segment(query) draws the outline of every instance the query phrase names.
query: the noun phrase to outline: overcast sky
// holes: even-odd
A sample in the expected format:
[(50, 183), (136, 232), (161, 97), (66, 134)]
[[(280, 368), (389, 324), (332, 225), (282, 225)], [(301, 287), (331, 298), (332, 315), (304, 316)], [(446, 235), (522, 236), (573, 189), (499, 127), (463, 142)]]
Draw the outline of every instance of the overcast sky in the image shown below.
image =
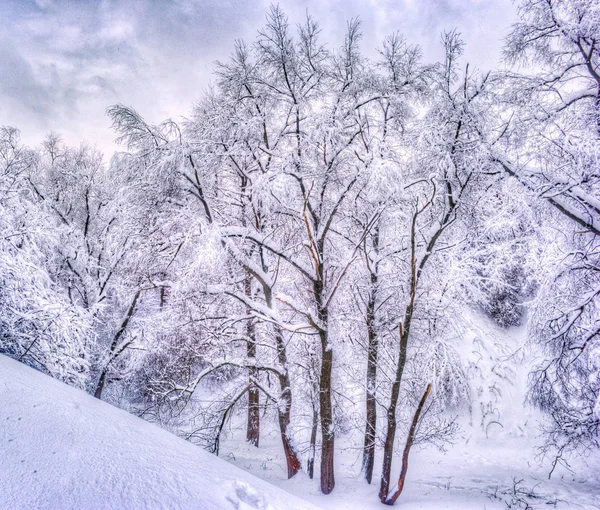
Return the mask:
[[(48, 131), (57, 131), (71, 146), (85, 140), (94, 143), (109, 156), (117, 147), (104, 109), (111, 104), (122, 103), (135, 108), (151, 123), (171, 117), (176, 120), (186, 115), (212, 78), (215, 60), (227, 60), (236, 38), (252, 41), (264, 22), (270, 0), (106, 0), (102, 1), (22, 0), (1, 0), (0, 15), (3, 21), (0, 31), (0, 124), (18, 127), (26, 144), (37, 145)], [(337, 48), (342, 42), (347, 20), (357, 16), (362, 19), (364, 35), (361, 48), (370, 56), (385, 36), (399, 30), (411, 43), (421, 45), (427, 60), (441, 59), (440, 33), (457, 27), (467, 44), (464, 60), (484, 70), (495, 67), (499, 62), (503, 38), (517, 13), (511, 0), (283, 0), (278, 3), (294, 23), (302, 21), (307, 10), (320, 22), (323, 38), (330, 48)]]

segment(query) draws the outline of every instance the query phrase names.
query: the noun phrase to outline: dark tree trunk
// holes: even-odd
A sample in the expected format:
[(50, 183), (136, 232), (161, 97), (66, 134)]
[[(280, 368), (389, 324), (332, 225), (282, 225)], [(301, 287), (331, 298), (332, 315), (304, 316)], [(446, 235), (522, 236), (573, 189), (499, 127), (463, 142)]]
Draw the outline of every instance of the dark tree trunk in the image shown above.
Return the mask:
[(283, 389), (280, 396), (281, 401), (279, 404), (279, 413), (278, 413), (282, 443), (286, 460), (288, 479), (296, 475), (301, 468), (301, 462), (289, 435), (288, 428), (290, 423), (291, 409), (291, 393), (289, 385), (289, 380), (286, 375), (281, 377), (286, 380), (280, 380), (280, 384)]
[[(248, 391), (248, 406), (247, 429), (246, 439), (252, 446), (259, 447), (260, 427), (260, 407), (259, 390), (254, 386)], [(253, 375), (251, 372), (250, 378), (252, 379)], [(254, 373), (257, 369), (253, 369)]]
[(334, 444), (333, 417), (331, 395), (331, 377), (333, 361), (333, 355), (332, 351), (326, 344), (326, 334), (324, 341), (326, 346), (323, 350), (322, 365), (320, 381), (320, 408), (322, 441), (321, 464), (321, 490), (324, 494), (328, 494), (332, 492), (335, 486), (334, 469)]
[(416, 296), (418, 280), (420, 271), (427, 259), (423, 258), (418, 272), (416, 257), (416, 224), (419, 212), (415, 212), (413, 216), (411, 228), (411, 272), (409, 300), (405, 310), (403, 324), (400, 324), (399, 329), (400, 342), (399, 349), (399, 356), (397, 364), (395, 378), (392, 387), (390, 402), (387, 412), (387, 423), (381, 479), (379, 495), (380, 501), (385, 503), (388, 497), (396, 429), (397, 424), (396, 413), (402, 378), (407, 356), (407, 347)]
[[(260, 403), (259, 390), (254, 383), (258, 377), (258, 370), (252, 367), (249, 371), (248, 411), (246, 440), (255, 447), (259, 447), (260, 429)], [(256, 339), (254, 322), (250, 319), (246, 323), (247, 349), (247, 356), (249, 360), (256, 358)], [(252, 276), (247, 272), (244, 282), (244, 288), (245, 294), (250, 300), (252, 297)]]
[(310, 479), (313, 479), (314, 475), (314, 464), (316, 453), (316, 443), (319, 421), (318, 407), (313, 402), (313, 418), (312, 425), (309, 448), (309, 459), (307, 465), (307, 472)]
[(106, 380), (107, 368), (105, 368), (102, 372), (99, 379), (97, 386), (94, 393), (94, 397), (100, 399), (101, 399), (102, 394)]
[[(371, 483), (374, 464), (375, 448), (375, 441), (377, 422), (377, 408), (376, 397), (377, 375), (378, 349), (378, 338), (376, 328), (376, 310), (378, 277), (377, 266), (377, 262), (375, 262), (375, 266), (371, 268), (371, 286), (367, 302), (366, 318), (368, 342), (367, 353), (366, 396), (366, 422), (365, 429), (362, 467), (365, 478), (369, 484)], [(373, 247), (376, 254), (378, 253), (379, 236), (378, 227), (376, 226), (374, 231), (373, 240)]]
[[(291, 419), (292, 395), (291, 386), (289, 376), (286, 347), (283, 336), (283, 333), (279, 325), (274, 326), (275, 341), (278, 360), (281, 368), (281, 373), (279, 377), (280, 389), (280, 401), (277, 406), (280, 429), (280, 433), (287, 465), (288, 479), (296, 475), (300, 469), (301, 465), (300, 458), (290, 437), (288, 429)], [(265, 286), (263, 289), (266, 303), (269, 308), (273, 308), (273, 297), (271, 288)]]
[(319, 382), (319, 405), (322, 441), (321, 462), (321, 491), (325, 494), (331, 493), (335, 487), (334, 466), (334, 446), (335, 440), (333, 426), (333, 411), (331, 395), (331, 383), (333, 363), (333, 352), (328, 340), (328, 310), (323, 304), (323, 269), (321, 264), (319, 268), (319, 279), (314, 282), (313, 290), (317, 306), (319, 339), (321, 344), (321, 368)]
[(371, 483), (374, 464), (376, 428), (377, 421), (376, 396), (376, 384), (377, 370), (378, 340), (375, 332), (370, 330), (368, 336), (368, 353), (366, 399), (366, 419), (363, 454), (363, 470), (365, 478), (369, 484)]
[(396, 417), (396, 412), (402, 377), (406, 360), (406, 352), (408, 336), (407, 331), (400, 326), (400, 351), (395, 380), (393, 384), (390, 405), (387, 412), (387, 426), (384, 447), (384, 452), (379, 497), (382, 502), (386, 501), (388, 496), (393, 456), (393, 452), (397, 422)]
[(101, 399), (102, 393), (105, 386), (107, 376), (110, 365), (127, 347), (130, 342), (128, 342), (119, 348), (119, 341), (122, 337), (128, 327), (129, 323), (135, 312), (138, 301), (141, 293), (141, 289), (139, 289), (134, 296), (127, 313), (114, 337), (110, 347), (109, 358), (108, 362), (106, 363), (101, 372), (94, 394), (96, 398)]
[(597, 79), (597, 86), (596, 109), (596, 116), (597, 132), (599, 136), (600, 134), (600, 79)]
[(401, 471), (398, 482), (397, 488), (392, 495), (382, 502), (387, 505), (393, 505), (401, 494), (402, 493), (408, 468), (408, 461), (410, 450), (413, 444), (416, 430), (424, 405), (431, 389), (431, 384), (428, 384), (426, 389), (421, 399), (413, 417), (413, 418), (403, 453)]
[(449, 223), (456, 205), (452, 197), (451, 187), (448, 194), (448, 208), (443, 218), (441, 225), (429, 239), (425, 253), (418, 264), (416, 256), (416, 226), (418, 216), (431, 204), (431, 200), (424, 205), (421, 209), (417, 209), (413, 215), (411, 227), (411, 273), (409, 295), (409, 300), (405, 310), (404, 319), (400, 327), (400, 343), (398, 363), (387, 414), (387, 426), (379, 498), (384, 504), (388, 499), (394, 443), (396, 430), (396, 412), (401, 383), (407, 356), (407, 348), (415, 305), (418, 283), (422, 272), (435, 247), (436, 243)]

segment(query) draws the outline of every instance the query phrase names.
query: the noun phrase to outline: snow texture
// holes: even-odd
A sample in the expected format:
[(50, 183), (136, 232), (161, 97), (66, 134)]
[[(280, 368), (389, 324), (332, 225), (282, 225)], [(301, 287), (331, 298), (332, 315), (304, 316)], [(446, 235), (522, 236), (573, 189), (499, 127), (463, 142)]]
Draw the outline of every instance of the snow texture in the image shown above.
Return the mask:
[[(538, 425), (543, 415), (523, 403), (531, 360), (520, 352), (526, 333), (526, 325), (505, 329), (476, 314), (465, 312), (464, 327), (458, 347), (465, 355), (471, 397), (471, 412), (460, 419), (461, 428), (453, 444), (448, 444), (446, 453), (430, 448), (416, 447), (411, 451), (406, 486), (395, 507), (405, 510), (489, 510), (522, 509), (539, 510), (553, 508), (565, 510), (596, 510), (600, 508), (600, 482), (597, 477), (599, 460), (593, 456), (571, 459), (569, 469), (560, 465), (549, 480), (550, 460), (536, 457), (536, 447), (540, 442)], [(243, 436), (244, 428), (240, 427), (239, 431), (221, 445), (222, 457), (244, 469), (291, 492), (325, 508), (337, 510), (375, 510), (385, 508), (378, 500), (381, 451), (376, 452), (374, 482), (369, 486), (360, 475), (361, 450), (355, 447), (360, 437), (345, 436), (340, 439), (336, 453), (336, 487), (332, 494), (325, 496), (319, 491), (317, 475), (312, 481), (303, 472), (290, 480), (285, 480), (284, 465), (280, 444), (275, 440), (264, 440), (259, 450), (247, 444)], [(275, 438), (278, 431), (274, 430), (269, 434), (263, 430), (263, 437)], [(392, 479), (396, 482), (399, 469), (398, 461)]]
[(160, 428), (109, 405), (0, 354), (0, 509), (167, 509), (308, 510), (316, 507), (241, 470)]

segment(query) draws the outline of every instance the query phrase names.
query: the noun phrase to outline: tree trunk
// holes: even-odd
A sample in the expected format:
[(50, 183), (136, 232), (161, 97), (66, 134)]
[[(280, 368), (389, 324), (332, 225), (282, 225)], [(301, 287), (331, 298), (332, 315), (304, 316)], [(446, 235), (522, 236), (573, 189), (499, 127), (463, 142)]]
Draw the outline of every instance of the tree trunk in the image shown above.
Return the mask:
[(288, 476), (289, 479), (296, 475), (300, 469), (301, 465), (300, 459), (289, 434), (288, 428), (291, 420), (292, 392), (287, 367), (287, 361), (285, 347), (281, 330), (279, 326), (275, 326), (275, 331), (276, 343), (279, 361), (282, 366), (282, 372), (279, 377), (280, 387), (280, 395), (278, 405), (278, 416), (280, 428), (280, 433), (286, 461)]
[(279, 410), (278, 414), (280, 427), (280, 433), (284, 450), (286, 461), (288, 475), (288, 479), (296, 475), (301, 468), (301, 462), (288, 433), (288, 428), (290, 423), (291, 409), (291, 392), (288, 379), (286, 374), (280, 378), (280, 383), (282, 390), (280, 397), (280, 401), (278, 406)]
[[(260, 418), (259, 413), (260, 409), (259, 390), (254, 386), (248, 391), (248, 407), (247, 428), (246, 441), (257, 448), (259, 446), (260, 428)], [(256, 369), (252, 369), (250, 377), (251, 381), (254, 376), (252, 372), (256, 372)]]
[(401, 494), (403, 490), (408, 467), (408, 459), (411, 447), (412, 447), (416, 430), (423, 407), (431, 389), (431, 384), (428, 384), (426, 389), (415, 412), (403, 452), (401, 473), (400, 474), (396, 491), (388, 498), (383, 503), (387, 505), (393, 505)]
[(377, 423), (376, 394), (377, 361), (378, 353), (378, 341), (376, 333), (372, 327), (373, 317), (367, 316), (368, 328), (368, 354), (366, 392), (366, 419), (363, 454), (363, 470), (365, 478), (369, 484), (371, 483), (374, 464), (376, 428)]
[(103, 368), (100, 375), (99, 380), (94, 393), (95, 398), (101, 399), (102, 393), (105, 386), (108, 370), (111, 363), (113, 361), (126, 349), (130, 342), (127, 343), (118, 349), (119, 345), (119, 341), (125, 332), (133, 315), (134, 315), (139, 298), (141, 293), (141, 289), (138, 289), (132, 300), (132, 301), (126, 315), (123, 320), (119, 329), (113, 338), (110, 348), (109, 356), (109, 360)]
[(331, 382), (333, 363), (333, 352), (328, 340), (328, 310), (323, 304), (323, 266), (319, 265), (319, 279), (314, 281), (313, 290), (315, 298), (319, 323), (317, 324), (321, 348), (321, 366), (319, 382), (319, 405), (322, 441), (321, 462), (321, 491), (325, 494), (331, 493), (335, 487), (334, 468), (334, 447), (333, 412), (331, 394)]
[(307, 472), (310, 479), (313, 479), (314, 475), (314, 464), (316, 453), (316, 442), (318, 429), (319, 419), (318, 409), (316, 405), (313, 400), (313, 418), (310, 441), (309, 448), (309, 457), (307, 465)]
[[(395, 377), (392, 387), (390, 402), (387, 413), (387, 425), (386, 436), (384, 446), (384, 452), (379, 497), (381, 502), (385, 503), (388, 496), (394, 445), (397, 422), (396, 419), (396, 411), (402, 378), (407, 356), (407, 346), (413, 314), (419, 275), (420, 274), (417, 270), (416, 251), (416, 223), (419, 212), (417, 211), (413, 216), (411, 228), (411, 269), (410, 290), (409, 300), (405, 310), (403, 324), (400, 324), (399, 329), (400, 342), (399, 349), (399, 355)], [(425, 257), (421, 262), (419, 269), (420, 272), (427, 259)]]
[(94, 393), (94, 397), (100, 399), (101, 399), (102, 394), (106, 380), (107, 368), (105, 368), (101, 373), (97, 386)]
[(411, 228), (411, 271), (409, 300), (405, 310), (403, 323), (399, 325), (400, 333), (399, 355), (396, 373), (392, 388), (390, 403), (387, 414), (387, 426), (379, 497), (381, 502), (385, 503), (388, 498), (394, 444), (396, 429), (396, 411), (402, 378), (407, 356), (407, 347), (415, 304), (418, 284), (420, 276), (438, 240), (448, 223), (455, 206), (454, 202), (449, 198), (449, 206), (441, 225), (431, 237), (427, 245), (427, 249), (418, 266), (416, 256), (416, 225), (418, 216), (430, 205), (431, 201), (421, 208), (416, 210), (413, 216)]
[(320, 382), (320, 409), (322, 442), (321, 465), (321, 490), (324, 494), (328, 494), (332, 492), (335, 486), (334, 471), (334, 445), (333, 414), (331, 396), (331, 379), (333, 360), (333, 353), (331, 349), (327, 344), (327, 335), (323, 334), (321, 339), (323, 344), (321, 373)]
[[(280, 395), (277, 407), (280, 432), (286, 460), (288, 475), (288, 479), (296, 475), (300, 469), (301, 465), (300, 459), (289, 434), (288, 428), (291, 420), (292, 393), (289, 376), (286, 347), (280, 326), (274, 325), (274, 331), (276, 348), (278, 361), (280, 365), (281, 375), (279, 376), (280, 388)], [(273, 296), (272, 289), (268, 286), (264, 285), (263, 290), (267, 306), (273, 310)]]
[[(376, 397), (377, 375), (378, 349), (378, 338), (376, 330), (376, 310), (378, 277), (377, 266), (377, 261), (375, 267), (371, 269), (371, 286), (367, 303), (366, 318), (368, 339), (366, 389), (366, 420), (364, 440), (362, 469), (366, 480), (369, 484), (371, 483), (374, 464), (375, 448), (375, 441), (377, 422), (377, 408)], [(374, 230), (373, 241), (374, 252), (378, 254), (378, 244), (379, 238), (377, 225)]]
[(394, 445), (397, 422), (396, 419), (396, 413), (401, 381), (406, 360), (406, 352), (408, 336), (407, 331), (400, 326), (400, 351), (395, 380), (392, 387), (392, 393), (389, 407), (387, 413), (387, 426), (384, 447), (384, 451), (379, 498), (384, 504), (388, 496)]
[[(254, 383), (258, 377), (258, 370), (252, 367), (249, 371), (248, 411), (247, 418), (247, 426), (246, 441), (258, 448), (260, 435), (260, 403), (259, 390)], [(256, 343), (255, 326), (253, 320), (249, 319), (246, 323), (247, 349), (247, 356), (249, 360), (256, 359)], [(248, 271), (244, 281), (244, 288), (245, 294), (250, 300), (252, 297), (252, 276)], [(247, 313), (251, 312), (248, 308)]]

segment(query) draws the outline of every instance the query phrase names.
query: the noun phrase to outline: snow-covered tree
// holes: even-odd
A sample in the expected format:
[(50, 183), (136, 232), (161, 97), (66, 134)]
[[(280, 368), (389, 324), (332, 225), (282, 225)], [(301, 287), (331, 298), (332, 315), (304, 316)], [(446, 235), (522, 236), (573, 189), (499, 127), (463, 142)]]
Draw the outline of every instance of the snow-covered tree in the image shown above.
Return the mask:
[(520, 21), (513, 28), (506, 42), (506, 57), (509, 63), (522, 65), (507, 75), (507, 99), (511, 115), (498, 147), (493, 149), (502, 170), (519, 181), (533, 201), (540, 199), (548, 205), (544, 211), (562, 233), (558, 239), (554, 228), (546, 231), (548, 245), (539, 295), (533, 310), (531, 337), (542, 349), (545, 359), (532, 374), (530, 400), (548, 413), (549, 422), (546, 428), (548, 442), (544, 451), (554, 451), (554, 465), (571, 450), (579, 451), (597, 446), (599, 418), (597, 412), (600, 382), (594, 375), (595, 357), (598, 341), (598, 243), (600, 211), (600, 177), (598, 170), (600, 147), (600, 11), (597, 2), (583, 0), (531, 0), (522, 2), (519, 9)]
[(89, 353), (94, 341), (91, 317), (84, 308), (71, 302), (48, 270), (46, 254), (55, 252), (60, 245), (60, 238), (56, 231), (44, 229), (45, 211), (39, 207), (27, 178), (33, 169), (37, 168), (39, 157), (35, 152), (23, 146), (20, 142), (19, 132), (15, 128), (1, 127), (0, 135), (0, 282), (0, 351), (47, 372), (53, 376), (77, 386), (84, 387), (88, 381), (90, 366)]

